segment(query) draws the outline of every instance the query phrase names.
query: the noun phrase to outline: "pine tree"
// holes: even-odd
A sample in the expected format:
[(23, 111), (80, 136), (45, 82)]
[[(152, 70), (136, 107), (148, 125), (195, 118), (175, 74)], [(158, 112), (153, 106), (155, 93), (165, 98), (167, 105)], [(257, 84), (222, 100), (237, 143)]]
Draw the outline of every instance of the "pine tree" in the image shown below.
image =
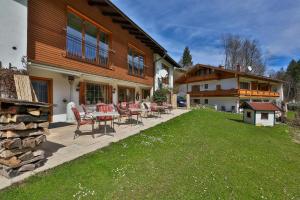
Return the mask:
[(192, 56), (190, 52), (189, 47), (185, 47), (182, 58), (181, 59), (179, 62), (182, 66), (182, 67), (187, 68), (192, 66), (193, 65)]

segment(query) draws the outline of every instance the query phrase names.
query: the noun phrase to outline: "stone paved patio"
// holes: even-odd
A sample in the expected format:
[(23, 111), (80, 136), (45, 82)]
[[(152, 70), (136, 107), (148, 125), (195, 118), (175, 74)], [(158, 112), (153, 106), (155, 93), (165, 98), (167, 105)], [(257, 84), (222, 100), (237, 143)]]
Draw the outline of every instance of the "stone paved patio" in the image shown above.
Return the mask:
[(184, 113), (188, 112), (188, 110), (178, 109), (172, 111), (172, 114), (162, 114), (160, 118), (150, 117), (152, 118), (143, 118), (143, 124), (135, 125), (125, 124), (125, 120), (121, 121), (121, 125), (115, 124), (116, 134), (109, 131), (107, 135), (103, 135), (104, 130), (97, 131), (94, 139), (92, 136), (90, 131), (92, 126), (87, 126), (81, 127), (83, 134), (74, 140), (73, 138), (76, 125), (71, 125), (63, 127), (50, 129), (50, 133), (47, 137), (47, 142), (43, 144), (43, 148), (47, 153), (47, 161), (45, 165), (31, 172), (25, 173), (17, 177), (10, 179), (0, 176), (0, 190), (13, 184), (22, 181), (30, 176), (35, 174), (55, 167), (64, 163), (75, 159), (83, 155), (94, 151), (102, 148), (109, 145), (110, 143), (119, 141), (130, 136), (137, 134), (142, 130), (144, 130), (154, 126), (160, 123), (167, 121)]

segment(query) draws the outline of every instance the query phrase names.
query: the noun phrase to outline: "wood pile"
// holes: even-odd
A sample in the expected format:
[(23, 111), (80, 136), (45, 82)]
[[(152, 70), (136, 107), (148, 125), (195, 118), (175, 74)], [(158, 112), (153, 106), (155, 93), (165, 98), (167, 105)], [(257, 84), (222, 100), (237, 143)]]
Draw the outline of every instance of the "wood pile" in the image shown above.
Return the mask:
[(49, 108), (48, 104), (23, 101), (12, 99), (6, 99), (0, 98), (0, 175), (10, 178), (18, 175), (26, 171), (31, 171), (40, 166), (45, 162), (45, 152), (39, 148), (42, 143), (46, 141), (46, 135), (48, 132), (49, 121), (48, 123)]

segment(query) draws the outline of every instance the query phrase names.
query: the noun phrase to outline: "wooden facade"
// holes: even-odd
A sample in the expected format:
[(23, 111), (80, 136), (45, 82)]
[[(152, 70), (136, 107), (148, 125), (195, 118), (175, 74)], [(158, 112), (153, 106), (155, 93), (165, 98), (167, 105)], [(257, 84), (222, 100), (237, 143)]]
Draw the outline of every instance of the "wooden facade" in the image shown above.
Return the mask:
[[(153, 84), (154, 71), (153, 56), (154, 51), (148, 46), (135, 36), (125, 29), (119, 24), (114, 22), (110, 16), (104, 15), (101, 5), (91, 5), (88, 0), (79, 1), (65, 0), (38, 0), (38, 1), (28, 1), (28, 59), (33, 63), (41, 64), (84, 73), (96, 75), (118, 79), (142, 84), (152, 86)], [(109, 35), (109, 60), (107, 66), (103, 66), (80, 59), (77, 59), (67, 54), (66, 48), (67, 34), (66, 36), (67, 20), (67, 13), (71, 11), (94, 24)], [(128, 74), (128, 49), (133, 46), (144, 54), (145, 69), (143, 78)]]

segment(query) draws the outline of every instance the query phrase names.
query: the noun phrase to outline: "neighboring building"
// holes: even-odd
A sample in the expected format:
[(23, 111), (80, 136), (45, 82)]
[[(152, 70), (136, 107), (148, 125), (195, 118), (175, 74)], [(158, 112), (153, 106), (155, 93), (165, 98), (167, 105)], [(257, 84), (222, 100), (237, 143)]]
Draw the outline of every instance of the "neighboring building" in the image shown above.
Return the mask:
[[(180, 65), (176, 62), (168, 55), (167, 54), (162, 56), (156, 53), (155, 55), (154, 53), (155, 72), (155, 76), (154, 78), (155, 80), (154, 91), (163, 88), (167, 88), (171, 90), (169, 91), (173, 91), (174, 85), (174, 70), (176, 67), (180, 67)], [(164, 77), (160, 77), (159, 75), (161, 70), (165, 70), (167, 73), (168, 74)]]
[(53, 107), (52, 113), (54, 122), (66, 120), (66, 102), (73, 101), (78, 105), (82, 104), (93, 105), (99, 102), (110, 103), (116, 103), (124, 101), (139, 101), (150, 96), (154, 90), (159, 88), (157, 73), (161, 68), (166, 68), (168, 73), (163, 82), (168, 88), (173, 88), (173, 68), (179, 65), (167, 54), (167, 51), (131, 20), (109, 0), (84, 0), (80, 1), (62, 0), (40, 0), (28, 2), (28, 59), (31, 63), (28, 67), (34, 89), (40, 101), (52, 103)]
[(183, 76), (176, 80), (176, 84), (180, 84), (179, 93), (190, 94), (191, 100), (191, 104), (207, 104), (217, 106), (217, 109), (222, 111), (239, 112), (239, 107), (242, 102), (274, 102), (279, 105), (283, 99), (283, 86), (282, 81), (262, 76), (259, 76), (244, 72), (224, 69), (224, 67), (216, 67), (198, 64), (188, 71)]
[(27, 0), (0, 0), (0, 23), (1, 27), (0, 36), (0, 60), (1, 64), (0, 66), (8, 68), (9, 67), (15, 67), (19, 69), (23, 68), (25, 64), (27, 52)]
[(275, 112), (277, 111), (281, 111), (279, 107), (271, 103), (252, 102), (250, 103), (246, 102), (241, 105), (241, 108), (243, 108), (243, 121), (247, 123), (253, 124), (257, 126), (274, 126), (276, 121)]

